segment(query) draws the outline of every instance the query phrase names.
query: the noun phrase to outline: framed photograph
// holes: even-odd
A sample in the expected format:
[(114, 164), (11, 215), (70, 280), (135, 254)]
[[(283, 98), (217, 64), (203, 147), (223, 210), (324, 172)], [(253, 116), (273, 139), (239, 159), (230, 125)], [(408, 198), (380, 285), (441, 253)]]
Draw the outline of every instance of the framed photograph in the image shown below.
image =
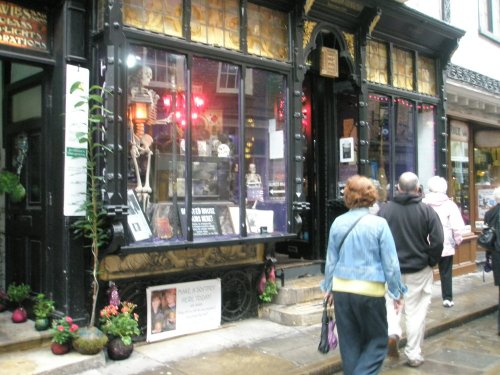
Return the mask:
[(340, 148), (339, 146), (340, 154), (340, 161), (341, 163), (348, 162), (354, 162), (354, 139), (353, 137), (349, 137), (347, 138), (340, 138), (339, 143), (340, 141)]
[(217, 328), (221, 325), (221, 279), (210, 279), (198, 281), (154, 286), (146, 289), (147, 303), (147, 341), (152, 342), (190, 333), (199, 332)]
[(129, 229), (132, 234), (134, 241), (140, 241), (148, 239), (152, 237), (152, 232), (148, 222), (141, 208), (133, 190), (129, 189), (127, 192), (128, 204), (128, 212), (127, 221)]

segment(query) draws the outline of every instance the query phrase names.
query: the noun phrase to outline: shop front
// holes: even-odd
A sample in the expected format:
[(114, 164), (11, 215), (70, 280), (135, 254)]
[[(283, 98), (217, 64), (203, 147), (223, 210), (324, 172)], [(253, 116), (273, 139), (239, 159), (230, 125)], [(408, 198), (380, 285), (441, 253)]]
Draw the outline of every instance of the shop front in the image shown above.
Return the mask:
[[(474, 240), (484, 227), (484, 214), (497, 203), (493, 199), (493, 190), (500, 185), (500, 120), (498, 114), (499, 107), (500, 83), (488, 77), (458, 66), (452, 65), (448, 71), (447, 78), (448, 113), (450, 120), (450, 144), (449, 148), (451, 165), (448, 177), (451, 194), (461, 210), (465, 223), (470, 227)], [(473, 241), (472, 249), (480, 251), (485, 251)]]
[[(60, 113), (71, 113), (69, 86), (78, 81), (97, 85), (104, 100), (103, 147), (97, 170), (102, 177), (102, 197), (107, 219), (108, 242), (101, 249), (99, 276), (102, 304), (107, 297), (105, 290), (112, 281), (123, 298), (137, 303), (143, 329), (152, 332), (151, 321), (145, 321), (157, 292), (184, 283), (220, 280), (222, 322), (257, 315), (257, 284), (267, 259), (274, 259), (276, 254), (323, 263), (330, 224), (344, 209), (341, 192), (348, 177), (358, 173), (371, 177), (377, 184), (382, 202), (392, 197), (398, 176), (407, 169), (418, 173), (424, 183), (433, 174), (447, 175), (446, 124), (443, 102), (443, 71), (463, 32), (425, 16), (391, 0), (380, 7), (376, 1), (268, 1), (209, 1), (68, 1), (50, 13), (51, 30), (69, 30), (50, 38), (54, 51), (52, 94), (40, 96), (53, 101), (48, 122), (53, 128), (41, 152), (55, 177), (47, 175), (43, 198), (48, 225), (46, 233), (62, 233), (43, 245), (50, 268), (40, 274), (47, 284), (39, 288), (53, 294), (61, 312), (85, 320), (90, 258), (73, 234), (73, 223), (79, 218), (77, 192), (87, 185), (77, 170), (81, 155), (70, 131), (74, 115), (61, 118)], [(57, 275), (66, 275), (59, 284)]]

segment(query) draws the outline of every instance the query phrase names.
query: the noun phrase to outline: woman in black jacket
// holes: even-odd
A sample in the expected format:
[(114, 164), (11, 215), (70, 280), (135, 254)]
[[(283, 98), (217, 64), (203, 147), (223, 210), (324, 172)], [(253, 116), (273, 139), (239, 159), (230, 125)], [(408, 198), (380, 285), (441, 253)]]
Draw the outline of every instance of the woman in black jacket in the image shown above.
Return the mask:
[(485, 223), (490, 227), (495, 228), (496, 234), (495, 251), (491, 252), (493, 264), (494, 285), (499, 286), (499, 293), (498, 316), (498, 324), (497, 331), (500, 336), (500, 187), (497, 187), (494, 191), (493, 195), (495, 200), (497, 204), (486, 212), (484, 219)]

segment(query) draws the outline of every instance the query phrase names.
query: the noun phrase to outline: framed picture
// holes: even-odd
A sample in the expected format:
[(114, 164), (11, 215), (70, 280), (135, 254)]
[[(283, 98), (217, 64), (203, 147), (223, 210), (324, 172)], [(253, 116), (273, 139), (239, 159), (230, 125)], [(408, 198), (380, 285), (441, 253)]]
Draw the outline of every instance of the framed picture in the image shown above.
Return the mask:
[(128, 206), (128, 213), (127, 220), (128, 226), (133, 237), (134, 241), (140, 241), (148, 239), (152, 237), (152, 232), (148, 222), (146, 218), (132, 189), (127, 190)]
[(340, 138), (339, 143), (340, 141), (340, 161), (341, 163), (346, 162), (354, 162), (354, 139), (353, 137), (350, 137), (346, 138)]
[(198, 281), (154, 286), (146, 289), (147, 305), (147, 341), (151, 342), (186, 334), (218, 328), (221, 323), (221, 279), (209, 279)]

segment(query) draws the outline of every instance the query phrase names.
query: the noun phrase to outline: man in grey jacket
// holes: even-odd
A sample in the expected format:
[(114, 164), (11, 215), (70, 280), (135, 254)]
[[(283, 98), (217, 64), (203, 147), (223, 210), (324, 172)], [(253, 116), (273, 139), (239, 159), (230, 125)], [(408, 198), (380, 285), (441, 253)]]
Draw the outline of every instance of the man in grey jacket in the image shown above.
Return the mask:
[[(422, 202), (422, 197), (419, 191), (419, 179), (413, 172), (405, 172), (400, 176), (398, 184), (398, 191), (393, 200), (382, 206), (378, 214), (386, 219), (388, 223), (394, 238), (404, 284), (408, 286), (408, 292), (405, 298), (405, 303), (402, 313), (405, 317), (407, 340), (405, 351), (409, 367), (419, 367), (424, 361), (421, 351), (425, 330), (425, 321), (432, 294), (433, 274), (432, 267), (436, 265), (440, 258), (444, 239), (442, 226), (439, 217), (431, 207)], [(398, 356), (398, 343), (402, 333), (400, 322), (401, 314), (395, 314), (394, 309), (388, 307), (387, 312), (388, 316), (389, 356)]]

